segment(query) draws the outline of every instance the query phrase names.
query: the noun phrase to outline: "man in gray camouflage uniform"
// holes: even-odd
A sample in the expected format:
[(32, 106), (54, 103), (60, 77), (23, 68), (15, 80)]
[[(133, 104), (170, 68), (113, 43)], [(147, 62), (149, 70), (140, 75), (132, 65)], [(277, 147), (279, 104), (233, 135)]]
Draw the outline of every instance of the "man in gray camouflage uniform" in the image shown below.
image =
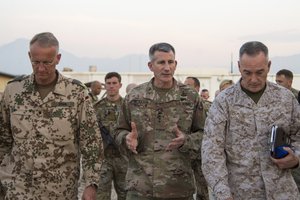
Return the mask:
[(193, 171), (191, 165), (191, 160), (196, 158), (200, 152), (203, 127), (200, 126), (203, 109), (199, 96), (195, 90), (178, 82), (173, 78), (177, 63), (175, 59), (175, 50), (169, 43), (159, 43), (153, 45), (149, 51), (150, 60), (148, 64), (149, 69), (153, 72), (154, 76), (150, 81), (133, 88), (125, 98), (118, 121), (116, 132), (116, 141), (127, 155), (129, 160), (128, 168), (126, 177), (127, 199), (148, 200), (172, 199), (181, 200), (191, 200), (195, 190), (193, 178)]
[(32, 64), (33, 71), (32, 75), (19, 77), (8, 83), (1, 101), (0, 112), (0, 161), (0, 179), (5, 191), (5, 199), (25, 199), (70, 200), (77, 199), (79, 174), (80, 174), (80, 158), (82, 158), (83, 177), (86, 183), (82, 198), (86, 200), (94, 200), (96, 196), (96, 190), (99, 180), (98, 170), (100, 170), (99, 153), (102, 154), (103, 148), (95, 113), (86, 88), (78, 81), (63, 76), (55, 69), (61, 58), (59, 51), (59, 43), (52, 33), (47, 32), (35, 35), (30, 42), (29, 58)]
[[(219, 94), (214, 101), (206, 120), (204, 136), (202, 146), (202, 167), (204, 174), (209, 186), (213, 189), (216, 199), (239, 200), (257, 199), (280, 200), (286, 199), (291, 200), (300, 200), (299, 192), (291, 174), (291, 169), (299, 166), (300, 142), (300, 107), (297, 101), (291, 92), (286, 89), (268, 81), (267, 78), (271, 63), (268, 58), (268, 48), (260, 42), (246, 42), (240, 49), (239, 60), (238, 64), (241, 77), (239, 82)], [(277, 125), (283, 128), (285, 132), (291, 136), (292, 145), (295, 151), (287, 147), (283, 148), (289, 153), (286, 157), (279, 159), (275, 159), (270, 156), (269, 139), (272, 125)]]
[[(111, 200), (112, 180), (114, 183), (114, 187), (116, 191), (119, 200), (126, 200), (125, 179), (127, 168), (128, 162), (120, 153), (116, 145), (110, 144), (105, 139), (103, 136), (104, 152), (105, 157), (100, 173), (100, 180), (99, 187), (97, 193), (97, 200)], [(105, 77), (105, 87), (107, 96), (95, 104), (94, 107), (98, 119), (102, 124), (109, 132), (109, 133), (113, 139), (113, 136), (118, 116), (120, 112), (120, 108), (123, 101), (123, 99), (120, 95), (119, 90), (122, 86), (121, 80), (121, 76), (116, 72), (109, 72)]]

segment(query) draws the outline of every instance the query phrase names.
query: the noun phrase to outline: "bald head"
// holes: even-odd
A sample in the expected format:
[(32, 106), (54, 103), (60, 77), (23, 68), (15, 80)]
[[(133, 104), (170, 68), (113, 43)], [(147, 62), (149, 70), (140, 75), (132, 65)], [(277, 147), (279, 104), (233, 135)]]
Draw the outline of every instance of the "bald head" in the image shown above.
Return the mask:
[(93, 81), (91, 84), (91, 93), (96, 96), (100, 94), (101, 92), (102, 86), (100, 82), (98, 81)]

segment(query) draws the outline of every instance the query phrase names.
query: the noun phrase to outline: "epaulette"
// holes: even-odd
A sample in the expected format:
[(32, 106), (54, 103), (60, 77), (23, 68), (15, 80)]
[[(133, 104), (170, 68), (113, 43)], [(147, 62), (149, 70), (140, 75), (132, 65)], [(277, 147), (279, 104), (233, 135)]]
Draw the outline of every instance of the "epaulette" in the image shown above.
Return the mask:
[(7, 82), (10, 83), (18, 81), (19, 82), (27, 78), (29, 75), (22, 75), (18, 76), (15, 78)]
[(86, 86), (80, 81), (76, 79), (74, 79), (73, 78), (72, 83), (80, 86), (84, 88), (86, 88)]

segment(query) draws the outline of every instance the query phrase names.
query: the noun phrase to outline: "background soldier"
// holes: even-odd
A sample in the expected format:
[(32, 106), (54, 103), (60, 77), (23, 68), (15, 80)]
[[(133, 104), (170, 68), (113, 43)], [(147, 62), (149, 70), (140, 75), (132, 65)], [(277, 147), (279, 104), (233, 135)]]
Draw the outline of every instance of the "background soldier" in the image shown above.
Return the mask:
[(91, 98), (93, 104), (95, 104), (98, 100), (98, 96), (101, 92), (102, 88), (102, 84), (98, 81), (94, 81), (91, 83), (89, 95)]
[[(196, 159), (195, 158), (192, 162), (192, 168), (194, 172), (195, 181), (196, 185), (196, 199), (199, 200), (207, 200), (209, 199), (208, 190), (207, 184), (202, 171), (201, 166), (201, 155), (199, 154)], [(187, 77), (185, 80), (184, 84), (185, 84), (196, 90), (199, 95), (200, 87), (200, 82), (198, 78), (194, 77)], [(203, 104), (205, 115), (204, 117), (206, 118), (211, 102), (207, 101), (203, 98), (201, 99)], [(204, 121), (202, 125), (203, 127), (204, 125)]]
[(126, 199), (125, 183), (125, 179), (127, 168), (127, 162), (123, 156), (122, 157), (120, 153), (113, 140), (113, 136), (117, 120), (123, 100), (119, 93), (119, 90), (122, 86), (120, 73), (119, 75), (117, 72), (111, 72), (105, 75), (105, 79), (106, 97), (97, 102), (94, 106), (100, 126), (104, 126), (101, 129), (101, 134), (103, 135), (104, 151), (105, 158), (100, 173), (100, 181), (98, 190), (97, 195), (97, 199), (102, 200), (110, 200), (111, 198), (112, 181), (113, 181), (116, 192), (118, 196), (118, 200)]
[(293, 79), (293, 74), (290, 70), (284, 69), (282, 69), (276, 73), (276, 83), (288, 89), (293, 93), (297, 100), (300, 98), (298, 98), (300, 91), (292, 87)]
[[(292, 86), (293, 78), (293, 74), (290, 70), (284, 69), (280, 70), (276, 73), (276, 83), (290, 90), (294, 95), (297, 99), (300, 104), (299, 97), (299, 91), (293, 88)], [(292, 174), (297, 185), (299, 192), (300, 190), (300, 168), (297, 168), (292, 170)]]

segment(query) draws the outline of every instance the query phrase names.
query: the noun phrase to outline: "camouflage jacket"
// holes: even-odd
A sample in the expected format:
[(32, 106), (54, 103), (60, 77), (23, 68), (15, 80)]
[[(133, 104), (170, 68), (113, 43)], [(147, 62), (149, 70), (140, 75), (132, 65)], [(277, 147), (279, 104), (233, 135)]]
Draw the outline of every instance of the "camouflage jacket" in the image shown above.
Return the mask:
[(257, 104), (242, 90), (239, 81), (238, 83), (219, 94), (211, 106), (210, 111), (206, 120), (205, 129), (202, 146), (202, 169), (209, 186), (213, 189), (217, 199), (225, 199), (231, 196), (236, 200), (257, 199), (280, 200), (284, 199), (295, 200), (300, 198), (298, 190), (291, 174), (291, 169), (283, 170), (279, 169), (270, 159), (269, 139), (272, 125), (277, 125), (283, 127), (286, 133), (290, 133), (296, 153), (299, 157), (300, 139), (300, 107), (291, 92), (284, 88), (268, 81), (264, 92)]
[(67, 78), (60, 74), (57, 83), (53, 92), (51, 92), (42, 100), (35, 88), (33, 75), (20, 78), (10, 82), (5, 89), (0, 108), (0, 160), (2, 160), (0, 167), (0, 180), (7, 190), (7, 198), (10, 199), (77, 199), (78, 184), (80, 169), (80, 157), (82, 156), (83, 175), (87, 185), (99, 183), (99, 177), (97, 173), (100, 167), (98, 159), (100, 150), (98, 150), (103, 148), (101, 139), (96, 121), (96, 116), (88, 95), (86, 88), (78, 81)]
[(206, 117), (208, 113), (212, 103), (211, 101), (205, 100), (203, 98), (202, 102), (203, 101), (204, 110), (206, 115)]
[[(99, 119), (103, 125), (108, 129), (110, 134), (114, 137), (114, 131), (116, 127), (117, 119), (119, 115), (121, 107), (122, 101), (123, 103), (123, 99), (121, 96), (120, 99), (118, 101), (114, 102), (109, 101), (107, 98), (108, 97), (106, 97), (102, 99), (95, 104), (94, 107), (98, 121)], [(103, 148), (106, 149), (106, 147)]]
[[(297, 100), (299, 99), (299, 90), (292, 88), (291, 89), (292, 94), (293, 93)], [(300, 102), (299, 101), (299, 103), (300, 103)]]
[[(142, 84), (134, 88), (125, 98), (118, 121), (116, 132), (116, 140), (119, 145), (123, 145), (126, 150), (125, 137), (131, 130), (130, 122), (135, 122), (137, 127), (138, 137), (138, 141), (137, 154), (128, 153), (129, 158), (129, 162), (126, 180), (128, 192), (133, 192), (140, 196), (163, 198), (178, 198), (191, 196), (194, 192), (194, 187), (193, 172), (191, 166), (191, 159), (195, 159), (200, 152), (203, 129), (200, 125), (201, 117), (203, 117), (203, 106), (197, 93), (189, 87), (175, 81), (174, 79), (175, 84), (171, 89), (167, 90), (163, 94), (159, 93), (157, 88), (153, 87), (153, 78), (150, 82)], [(165, 150), (166, 146), (176, 137), (173, 131), (176, 125), (182, 132), (186, 134), (186, 141), (184, 145), (178, 149), (170, 151)]]
[(90, 92), (88, 93), (90, 98), (91, 98), (91, 101), (93, 105), (98, 102), (98, 96), (94, 95)]

